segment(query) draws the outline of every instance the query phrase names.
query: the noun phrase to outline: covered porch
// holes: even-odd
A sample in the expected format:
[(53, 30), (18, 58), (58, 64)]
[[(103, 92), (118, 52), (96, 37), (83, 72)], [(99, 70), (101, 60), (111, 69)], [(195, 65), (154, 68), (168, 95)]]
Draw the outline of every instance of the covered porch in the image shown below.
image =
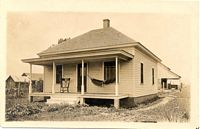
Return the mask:
[[(68, 54), (57, 56), (38, 58), (26, 59), (22, 61), (30, 64), (30, 75), (33, 75), (32, 74), (32, 65), (52, 66), (52, 71), (51, 75), (47, 75), (52, 77), (51, 87), (51, 91), (49, 92), (32, 93), (32, 85), (30, 80), (29, 91), (29, 100), (32, 101), (34, 96), (40, 96), (54, 98), (54, 97), (61, 98), (65, 98), (74, 97), (79, 98), (80, 102), (80, 105), (84, 103), (86, 98), (103, 99), (113, 99), (114, 101), (114, 106), (119, 109), (119, 103), (120, 99), (127, 98), (128, 94), (121, 93), (119, 87), (119, 76), (120, 62), (127, 62), (133, 58), (133, 55), (125, 51), (121, 50), (113, 50), (109, 51), (101, 51), (89, 53), (73, 54), (68, 55)], [(97, 92), (98, 90), (93, 88), (93, 90), (88, 91), (86, 90), (89, 80), (84, 78), (86, 77), (87, 78), (90, 68), (87, 63), (93, 62), (93, 64), (96, 62), (105, 62), (107, 61), (113, 61), (115, 65), (114, 69), (115, 69), (113, 73), (114, 73), (115, 80), (112, 84), (111, 92)], [(72, 72), (76, 75), (71, 79), (76, 80), (74, 84), (70, 85), (70, 87), (77, 87), (77, 90), (61, 93), (56, 91), (57, 80), (56, 79), (57, 75), (56, 68), (57, 65), (62, 65), (65, 64), (76, 64), (76, 70)], [(63, 68), (62, 66), (62, 79), (63, 77)], [(103, 76), (101, 79), (105, 79)], [(44, 87), (48, 85), (44, 84)], [(80, 86), (79, 88), (79, 84), (80, 82)], [(87, 69), (84, 68), (87, 67)], [(43, 78), (46, 79), (48, 78)], [(31, 80), (31, 76), (30, 77)]]
[(180, 78), (161, 78), (161, 87), (163, 91), (166, 90), (176, 89), (177, 91), (179, 89), (180, 91), (181, 87), (181, 83)]

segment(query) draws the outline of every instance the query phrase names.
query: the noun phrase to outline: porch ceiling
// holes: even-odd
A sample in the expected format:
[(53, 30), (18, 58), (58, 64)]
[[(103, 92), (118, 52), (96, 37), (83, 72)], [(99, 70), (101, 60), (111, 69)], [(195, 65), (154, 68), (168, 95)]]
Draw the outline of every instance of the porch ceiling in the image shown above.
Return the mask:
[(83, 58), (86, 61), (93, 61), (98, 60), (111, 59), (117, 57), (121, 60), (127, 61), (132, 59), (134, 56), (131, 54), (123, 50), (112, 50), (108, 51), (102, 51), (82, 53), (73, 54), (59, 55), (61, 56), (47, 57), (37, 58), (23, 59), (21, 60), (25, 63), (29, 63), (37, 65), (45, 65), (52, 64), (53, 60), (54, 61), (58, 63), (73, 63), (80, 62)]

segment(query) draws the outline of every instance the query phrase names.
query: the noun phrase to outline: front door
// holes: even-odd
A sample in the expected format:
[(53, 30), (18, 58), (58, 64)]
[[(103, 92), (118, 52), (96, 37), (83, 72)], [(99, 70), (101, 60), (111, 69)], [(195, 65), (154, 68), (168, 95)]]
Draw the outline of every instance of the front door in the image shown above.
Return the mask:
[[(81, 92), (82, 78), (82, 64), (78, 64), (78, 69), (77, 73), (78, 71), (77, 75), (77, 79), (78, 77), (77, 82), (78, 80), (77, 85), (78, 83), (77, 90), (79, 92)], [(84, 92), (88, 91), (87, 90), (87, 65), (88, 64), (84, 63)]]

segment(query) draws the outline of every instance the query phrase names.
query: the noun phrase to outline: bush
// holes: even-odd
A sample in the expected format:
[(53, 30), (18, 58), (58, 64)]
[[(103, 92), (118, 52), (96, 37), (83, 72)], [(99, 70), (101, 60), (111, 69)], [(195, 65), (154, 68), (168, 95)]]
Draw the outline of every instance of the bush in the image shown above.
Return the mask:
[(35, 114), (39, 113), (43, 111), (42, 109), (43, 105), (41, 104), (36, 103), (32, 104), (24, 105), (17, 104), (13, 106), (12, 107), (7, 109), (6, 112), (6, 120), (12, 120), (22, 117)]
[(49, 112), (51, 112), (58, 111), (58, 107), (50, 107), (46, 110)]

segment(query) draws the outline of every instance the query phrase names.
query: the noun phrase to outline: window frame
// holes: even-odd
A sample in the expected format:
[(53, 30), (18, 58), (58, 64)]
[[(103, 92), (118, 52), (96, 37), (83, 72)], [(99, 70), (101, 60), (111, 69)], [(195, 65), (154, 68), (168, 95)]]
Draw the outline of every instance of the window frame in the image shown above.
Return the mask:
[(140, 84), (144, 84), (144, 65), (141, 61), (140, 66)]
[[(116, 65), (115, 61), (104, 61), (103, 64), (103, 78), (104, 80), (115, 79), (114, 83), (115, 81), (116, 83)], [(109, 66), (105, 64), (110, 62), (113, 63), (113, 64)], [(106, 77), (106, 74), (110, 74), (108, 75)]]
[(155, 70), (156, 69), (152, 68), (152, 85), (156, 84), (155, 83)]
[[(63, 65), (59, 64), (57, 65), (56, 66), (56, 84), (60, 84), (62, 80), (63, 74)], [(58, 73), (58, 67), (60, 67), (60, 72), (61, 70), (60, 77), (61, 77), (59, 81), (57, 76), (59, 75), (58, 74), (57, 71)]]

